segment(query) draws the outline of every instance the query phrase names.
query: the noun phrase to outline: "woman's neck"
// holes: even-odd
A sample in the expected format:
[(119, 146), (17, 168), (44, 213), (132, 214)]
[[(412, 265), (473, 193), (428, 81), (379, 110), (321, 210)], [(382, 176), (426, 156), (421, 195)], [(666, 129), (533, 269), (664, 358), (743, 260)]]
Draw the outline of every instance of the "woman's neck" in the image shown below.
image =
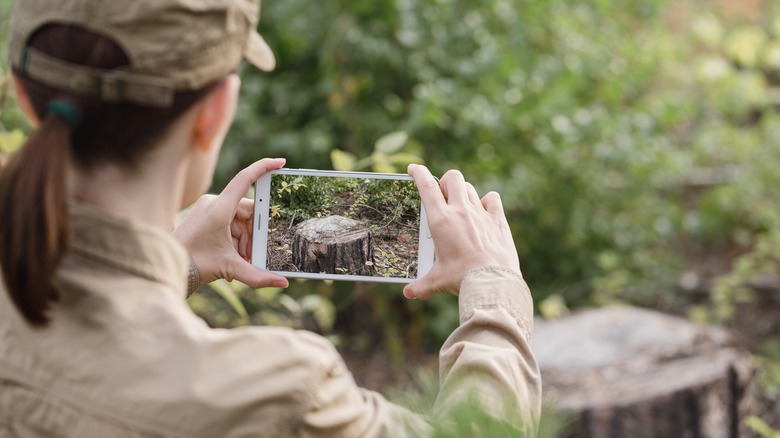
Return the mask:
[(172, 144), (156, 149), (152, 157), (144, 161), (138, 170), (129, 171), (114, 165), (105, 164), (85, 172), (72, 164), (70, 174), (70, 195), (77, 200), (118, 216), (144, 221), (168, 230), (172, 230), (176, 213), (180, 210), (186, 177), (186, 163), (178, 152), (179, 148)]

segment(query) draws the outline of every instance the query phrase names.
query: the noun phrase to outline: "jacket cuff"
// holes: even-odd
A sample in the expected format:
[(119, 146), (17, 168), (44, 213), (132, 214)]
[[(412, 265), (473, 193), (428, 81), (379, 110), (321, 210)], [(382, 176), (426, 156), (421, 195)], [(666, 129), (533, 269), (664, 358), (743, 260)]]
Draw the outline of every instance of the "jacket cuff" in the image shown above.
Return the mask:
[(533, 327), (533, 300), (529, 289), (519, 271), (514, 270), (499, 266), (488, 266), (474, 269), (466, 273), (461, 283), (459, 295), (459, 303), (460, 323), (462, 324), (471, 318), (477, 309), (502, 309), (508, 312), (515, 320), (523, 332), (526, 339), (530, 343)]

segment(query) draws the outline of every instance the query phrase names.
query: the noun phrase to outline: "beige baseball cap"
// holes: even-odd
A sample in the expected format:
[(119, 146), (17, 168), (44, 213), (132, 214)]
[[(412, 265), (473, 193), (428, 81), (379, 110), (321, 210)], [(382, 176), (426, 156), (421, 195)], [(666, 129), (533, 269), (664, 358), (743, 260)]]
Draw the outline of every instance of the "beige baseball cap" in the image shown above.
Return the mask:
[[(33, 79), (55, 88), (67, 90), (78, 94), (95, 96), (106, 102), (127, 102), (145, 106), (164, 107), (172, 105), (176, 91), (197, 90), (225, 76), (236, 69), (242, 58), (261, 70), (270, 71), (275, 67), (275, 58), (270, 48), (256, 30), (260, 8), (259, 0), (57, 0), (18, 0), (11, 21), (10, 54), (12, 67)], [(75, 25), (106, 36), (119, 45), (130, 59), (130, 65), (115, 70), (101, 70), (65, 62), (27, 46), (30, 36), (46, 24)]]

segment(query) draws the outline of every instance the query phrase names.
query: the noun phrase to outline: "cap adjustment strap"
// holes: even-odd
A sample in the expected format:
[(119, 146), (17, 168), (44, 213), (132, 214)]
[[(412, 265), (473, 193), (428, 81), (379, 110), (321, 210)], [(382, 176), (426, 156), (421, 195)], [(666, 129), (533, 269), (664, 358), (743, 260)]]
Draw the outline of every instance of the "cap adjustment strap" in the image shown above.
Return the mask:
[(173, 105), (176, 88), (173, 81), (168, 79), (151, 76), (136, 74), (121, 70), (102, 70), (70, 63), (54, 58), (28, 46), (25, 50), (25, 63), (19, 68), (31, 78), (50, 86), (61, 89), (65, 89), (79, 94), (97, 97), (102, 101), (110, 103), (131, 103), (143, 106), (160, 107), (165, 108)]
[(100, 77), (100, 95), (103, 102), (116, 103), (121, 102), (123, 94), (121, 80), (121, 71), (110, 71)]

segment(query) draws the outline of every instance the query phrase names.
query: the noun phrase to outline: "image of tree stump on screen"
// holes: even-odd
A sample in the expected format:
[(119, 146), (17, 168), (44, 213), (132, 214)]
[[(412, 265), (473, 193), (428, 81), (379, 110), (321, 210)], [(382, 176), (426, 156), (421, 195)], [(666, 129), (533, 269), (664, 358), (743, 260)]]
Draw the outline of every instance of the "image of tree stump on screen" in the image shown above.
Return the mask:
[(412, 180), (274, 174), (271, 180), (270, 201), (266, 257), (268, 269), (275, 272), (290, 273), (302, 272), (394, 278), (415, 278), (417, 274), (417, 259), (421, 213), (419, 194)]
[(361, 222), (336, 215), (323, 218), (316, 218), (307, 220), (296, 226), (293, 232), (292, 251), (292, 262), (300, 272), (374, 276), (373, 249), (371, 232)]

